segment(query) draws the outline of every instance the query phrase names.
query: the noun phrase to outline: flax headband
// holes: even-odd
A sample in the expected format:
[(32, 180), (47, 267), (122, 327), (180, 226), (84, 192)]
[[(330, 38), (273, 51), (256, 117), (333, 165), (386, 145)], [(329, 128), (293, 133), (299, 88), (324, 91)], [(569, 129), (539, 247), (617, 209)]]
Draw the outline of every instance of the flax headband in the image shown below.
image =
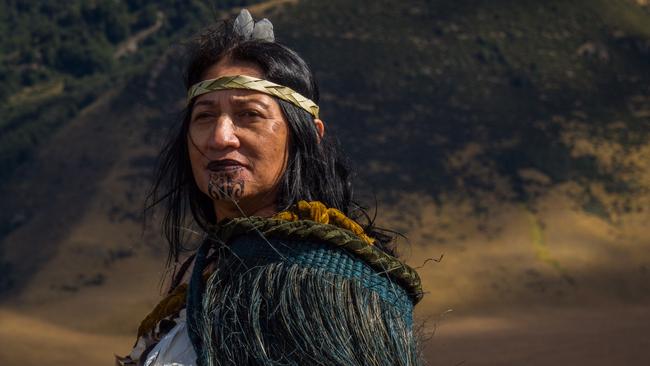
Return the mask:
[(226, 76), (215, 79), (210, 79), (199, 82), (195, 84), (189, 89), (187, 99), (188, 105), (193, 98), (206, 93), (219, 90), (238, 89), (253, 90), (277, 97), (305, 110), (316, 118), (318, 118), (319, 112), (319, 107), (311, 100), (289, 88), (266, 80), (243, 75), (238, 75), (234, 76)]

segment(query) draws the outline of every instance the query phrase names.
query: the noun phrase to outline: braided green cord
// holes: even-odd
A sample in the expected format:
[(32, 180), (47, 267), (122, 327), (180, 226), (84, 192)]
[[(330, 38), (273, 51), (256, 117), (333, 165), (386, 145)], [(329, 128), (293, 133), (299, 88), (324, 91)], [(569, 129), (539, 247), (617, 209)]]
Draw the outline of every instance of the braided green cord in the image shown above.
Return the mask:
[(188, 105), (194, 97), (213, 91), (232, 89), (240, 89), (253, 90), (274, 96), (293, 104), (311, 114), (317, 119), (319, 115), (319, 107), (311, 100), (303, 96), (290, 88), (265, 80), (243, 75), (226, 76), (215, 79), (204, 80), (195, 84), (189, 89), (187, 99)]
[(237, 236), (253, 232), (260, 232), (266, 236), (278, 238), (312, 240), (320, 240), (345, 250), (361, 259), (380, 273), (384, 273), (392, 278), (405, 289), (415, 304), (420, 301), (423, 295), (420, 278), (416, 271), (396, 258), (384, 252), (380, 249), (363, 241), (352, 232), (332, 225), (319, 223), (310, 220), (288, 221), (258, 217), (242, 217), (228, 220), (212, 227), (209, 233), (225, 243)]

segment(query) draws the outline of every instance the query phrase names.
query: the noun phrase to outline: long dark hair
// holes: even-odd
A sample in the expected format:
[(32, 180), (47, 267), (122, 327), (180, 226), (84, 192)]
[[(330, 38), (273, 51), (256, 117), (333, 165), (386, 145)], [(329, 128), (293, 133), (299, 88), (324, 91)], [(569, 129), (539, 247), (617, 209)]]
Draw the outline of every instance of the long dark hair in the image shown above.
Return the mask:
[[(276, 98), (288, 124), (289, 134), (289, 156), (287, 166), (279, 181), (279, 192), (277, 202), (278, 211), (286, 209), (300, 200), (317, 200), (332, 208), (336, 208), (354, 219), (366, 218), (365, 227), (375, 234), (380, 246), (387, 243), (389, 238), (381, 232), (375, 231), (366, 211), (354, 202), (351, 180), (352, 173), (349, 162), (341, 152), (337, 142), (328, 133), (320, 140), (311, 114), (292, 104)], [(265, 79), (290, 88), (318, 103), (319, 99), (318, 87), (313, 74), (306, 62), (294, 51), (278, 42), (271, 42), (254, 39), (244, 39), (232, 29), (232, 20), (226, 20), (204, 30), (187, 45), (185, 77), (186, 90), (201, 80), (208, 68), (224, 58), (234, 61), (251, 62), (261, 67)], [(192, 225), (187, 220), (188, 211), (200, 229), (204, 230), (217, 219), (210, 198), (200, 191), (194, 180), (188, 154), (187, 137), (192, 107), (190, 104), (183, 113), (182, 122), (162, 150), (156, 171), (153, 185), (147, 198), (147, 209), (165, 201), (165, 212), (162, 225), (165, 237), (169, 244), (168, 263), (178, 260), (179, 253), (185, 250), (186, 228)]]

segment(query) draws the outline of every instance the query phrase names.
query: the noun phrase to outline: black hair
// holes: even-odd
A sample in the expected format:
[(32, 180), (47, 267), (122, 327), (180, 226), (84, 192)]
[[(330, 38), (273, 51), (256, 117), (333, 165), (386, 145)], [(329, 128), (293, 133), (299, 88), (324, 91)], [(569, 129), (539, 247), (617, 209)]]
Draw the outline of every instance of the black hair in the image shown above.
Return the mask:
[[(353, 191), (351, 182), (352, 172), (349, 162), (342, 153), (336, 141), (328, 134), (320, 139), (311, 114), (292, 104), (276, 98), (288, 124), (289, 136), (289, 149), (287, 165), (279, 181), (277, 211), (285, 210), (300, 200), (317, 200), (329, 207), (337, 209), (354, 219), (366, 218), (365, 229), (378, 240), (378, 245), (392, 253), (386, 245), (391, 238), (375, 228), (367, 212), (353, 201)], [(207, 69), (223, 59), (254, 63), (262, 69), (264, 79), (289, 87), (318, 104), (319, 100), (319, 90), (313, 74), (306, 62), (294, 51), (278, 42), (271, 42), (255, 39), (244, 39), (232, 29), (232, 20), (226, 20), (204, 30), (187, 45), (187, 60), (184, 78), (186, 90), (196, 83), (202, 80)], [(178, 260), (180, 252), (186, 250), (185, 243), (188, 211), (200, 229), (205, 230), (217, 221), (211, 199), (200, 191), (194, 180), (188, 154), (187, 137), (192, 105), (183, 111), (182, 123), (173, 134), (161, 152), (153, 185), (147, 198), (147, 210), (165, 200), (165, 210), (162, 229), (169, 246), (168, 263)], [(163, 186), (167, 191), (162, 195)]]

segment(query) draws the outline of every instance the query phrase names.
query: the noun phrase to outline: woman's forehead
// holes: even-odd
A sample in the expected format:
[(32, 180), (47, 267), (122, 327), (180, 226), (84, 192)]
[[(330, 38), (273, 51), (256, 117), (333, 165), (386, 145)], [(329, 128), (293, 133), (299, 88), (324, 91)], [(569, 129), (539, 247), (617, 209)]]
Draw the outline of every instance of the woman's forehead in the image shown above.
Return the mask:
[[(224, 102), (236, 103), (240, 103), (252, 101), (263, 103), (266, 107), (270, 107), (275, 102), (272, 97), (264, 93), (251, 90), (237, 89), (232, 89), (228, 90), (221, 90), (208, 93), (198, 96), (194, 104), (195, 108), (198, 105), (207, 105)], [(229, 58), (223, 58), (208, 68), (202, 76), (202, 80), (215, 79), (227, 76), (243, 75), (258, 78), (264, 78), (262, 69), (257, 64), (250, 62), (233, 60)]]

